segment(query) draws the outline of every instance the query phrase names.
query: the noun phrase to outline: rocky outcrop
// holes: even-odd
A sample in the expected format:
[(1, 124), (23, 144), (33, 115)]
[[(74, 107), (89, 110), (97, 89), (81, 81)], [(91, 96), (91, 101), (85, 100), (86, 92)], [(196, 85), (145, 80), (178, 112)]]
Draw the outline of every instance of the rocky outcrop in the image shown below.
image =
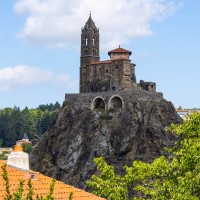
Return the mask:
[(181, 123), (181, 119), (177, 114), (171, 102), (167, 101), (159, 94), (142, 91), (128, 92), (124, 91), (122, 95), (124, 103), (123, 108), (117, 110), (116, 112), (108, 109), (104, 112), (98, 109), (92, 111), (85, 106), (84, 99), (82, 104), (73, 99), (65, 100), (62, 108), (57, 115), (56, 119), (50, 128), (45, 134), (39, 143), (35, 146), (34, 150), (30, 156), (31, 168), (52, 177), (81, 188), (85, 188), (85, 181), (89, 179), (96, 169), (93, 160), (96, 157), (103, 156), (109, 164), (113, 164), (118, 172), (121, 173), (124, 165), (131, 165), (134, 160), (139, 159), (150, 163), (154, 158), (167, 153), (162, 148), (172, 146), (176, 136), (165, 132), (165, 127), (173, 123)]

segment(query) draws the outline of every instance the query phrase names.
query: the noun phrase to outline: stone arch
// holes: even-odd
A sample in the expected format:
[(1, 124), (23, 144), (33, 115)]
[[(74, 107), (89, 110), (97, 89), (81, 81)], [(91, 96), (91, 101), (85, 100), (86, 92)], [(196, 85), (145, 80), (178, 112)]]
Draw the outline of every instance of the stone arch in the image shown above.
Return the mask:
[(122, 108), (124, 108), (124, 101), (121, 96), (117, 95), (112, 96), (109, 100), (108, 104), (108, 108), (110, 112), (117, 112), (121, 111)]
[(98, 96), (94, 98), (91, 105), (91, 110), (96, 110), (100, 112), (104, 112), (106, 110), (106, 106), (104, 98), (100, 96)]

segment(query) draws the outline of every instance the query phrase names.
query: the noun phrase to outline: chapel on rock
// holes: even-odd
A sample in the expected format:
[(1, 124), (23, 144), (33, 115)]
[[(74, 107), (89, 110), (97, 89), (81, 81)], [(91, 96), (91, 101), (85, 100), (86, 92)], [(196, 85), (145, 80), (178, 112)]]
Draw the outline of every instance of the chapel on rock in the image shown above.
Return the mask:
[(99, 32), (99, 28), (97, 28), (90, 14), (90, 15), (85, 25), (82, 29), (81, 38), (81, 46), (80, 69), (80, 93), (103, 92), (110, 91), (133, 90), (143, 90), (156, 92), (156, 82), (146, 82), (142, 80), (138, 83), (136, 83), (135, 66), (137, 66), (133, 63), (131, 63), (130, 57), (132, 53), (131, 51), (125, 49), (120, 47), (115, 49), (108, 52), (110, 59), (106, 60), (100, 61), (100, 55), (99, 57), (100, 52), (99, 37), (100, 39)]

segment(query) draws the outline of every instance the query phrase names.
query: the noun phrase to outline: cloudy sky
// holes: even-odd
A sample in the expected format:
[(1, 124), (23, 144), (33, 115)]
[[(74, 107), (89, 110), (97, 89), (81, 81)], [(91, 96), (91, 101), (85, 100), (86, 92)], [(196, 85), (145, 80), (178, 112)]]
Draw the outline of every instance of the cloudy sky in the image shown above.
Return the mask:
[(63, 102), (65, 93), (77, 93), (79, 85), (80, 37), (81, 30), (88, 18), (91, 11), (94, 22), (100, 30), (101, 60), (108, 59), (107, 52), (120, 46), (133, 52), (131, 57), (132, 62), (136, 64), (136, 72), (137, 80), (153, 81), (157, 83), (157, 91), (163, 92), (165, 98), (170, 101), (177, 107), (180, 105), (185, 108), (192, 108), (196, 107), (200, 108), (200, 66), (199, 62), (200, 54), (200, 27), (199, 23), (200, 15), (200, 0), (194, 0), (87, 0), (11, 0), (0, 2), (0, 108), (18, 106), (23, 109), (26, 106), (34, 108), (41, 104)]

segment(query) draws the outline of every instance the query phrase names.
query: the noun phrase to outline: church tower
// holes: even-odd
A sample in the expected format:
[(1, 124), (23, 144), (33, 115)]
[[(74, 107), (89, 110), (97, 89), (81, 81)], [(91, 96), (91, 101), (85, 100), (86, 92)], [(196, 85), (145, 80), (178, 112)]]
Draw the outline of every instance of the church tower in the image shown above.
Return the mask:
[(96, 62), (100, 60), (99, 53), (99, 30), (95, 25), (94, 21), (92, 20), (91, 13), (85, 25), (82, 29), (81, 38), (81, 48), (80, 67), (80, 93), (86, 92), (84, 90), (87, 78), (89, 74), (90, 73), (86, 67), (88, 65), (94, 62)]

